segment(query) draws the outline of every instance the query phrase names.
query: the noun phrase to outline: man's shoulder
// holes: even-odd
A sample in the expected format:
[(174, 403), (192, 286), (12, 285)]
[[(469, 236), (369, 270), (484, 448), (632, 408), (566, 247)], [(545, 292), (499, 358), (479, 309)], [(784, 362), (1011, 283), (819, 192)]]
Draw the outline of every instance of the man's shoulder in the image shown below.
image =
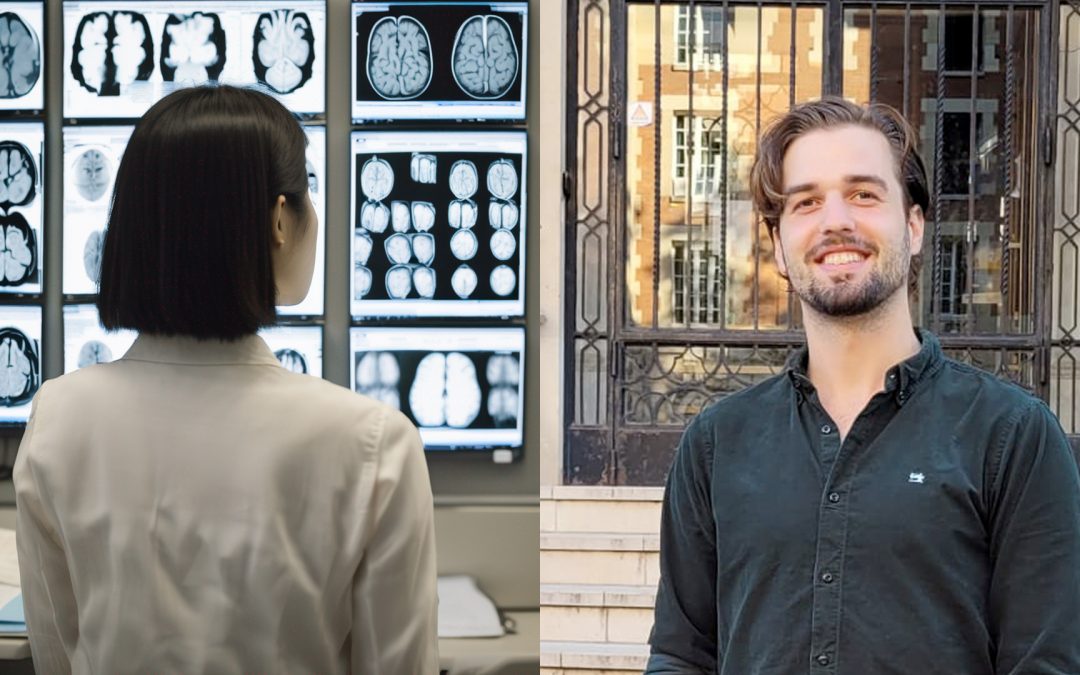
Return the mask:
[(1045, 403), (1031, 392), (1015, 382), (984, 369), (946, 357), (944, 357), (938, 386), (951, 397), (961, 398), (992, 410), (993, 414), (1022, 413)]
[(790, 401), (792, 386), (788, 372), (781, 372), (757, 383), (717, 399), (701, 410), (691, 422), (691, 427), (710, 428), (737, 420), (743, 423), (755, 420), (767, 421), (773, 419), (773, 413), (786, 409)]

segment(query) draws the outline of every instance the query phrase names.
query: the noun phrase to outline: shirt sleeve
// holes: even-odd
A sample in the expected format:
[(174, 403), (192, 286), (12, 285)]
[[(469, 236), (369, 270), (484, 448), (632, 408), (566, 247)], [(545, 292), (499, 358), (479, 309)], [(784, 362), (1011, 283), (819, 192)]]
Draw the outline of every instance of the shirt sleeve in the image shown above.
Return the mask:
[(39, 483), (34, 468), (35, 457), (39, 451), (34, 432), (44, 391), (44, 386), (34, 399), (31, 415), (20, 446), (13, 471), (16, 500), (16, 537), (22, 596), (28, 634), (35, 670), (44, 675), (71, 673), (71, 666), (65, 644), (74, 647), (78, 637), (78, 612), (66, 557), (57, 526), (46, 503), (47, 493)]
[(672, 675), (684, 673), (715, 672), (717, 665), (716, 577), (716, 531), (711, 498), (711, 478), (712, 450), (706, 434), (695, 420), (684, 433), (668, 476), (662, 511), (660, 541), (660, 578), (657, 594), (654, 623), (650, 637), (651, 653), (645, 673), (649, 675)]
[(378, 449), (380, 455), (373, 493), (374, 532), (368, 543), (354, 586), (353, 609), (352, 673), (407, 673), (421, 675), (438, 674), (437, 609), (437, 574), (435, 548), (433, 499), (422, 442), (416, 428), (400, 412), (388, 412)]
[(994, 490), (990, 508), (990, 542), (993, 567), (989, 600), (991, 634), (996, 647), (996, 674), (1061, 674), (1080, 673), (1080, 643), (1076, 632), (1080, 622), (1080, 475), (1070, 444), (1053, 414), (1040, 402), (1034, 402), (1019, 418), (996, 452), (999, 459), (991, 484)]

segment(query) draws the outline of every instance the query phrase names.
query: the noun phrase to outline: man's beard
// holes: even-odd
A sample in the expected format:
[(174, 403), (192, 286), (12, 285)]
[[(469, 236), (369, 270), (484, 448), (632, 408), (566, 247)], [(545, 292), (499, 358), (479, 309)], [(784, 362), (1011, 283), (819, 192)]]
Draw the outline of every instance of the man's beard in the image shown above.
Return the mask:
[[(886, 249), (884, 256), (879, 249), (863, 241), (848, 237), (834, 237), (819, 245), (807, 255), (803, 265), (794, 275), (789, 268), (789, 282), (796, 295), (805, 303), (822, 315), (839, 318), (864, 315), (872, 312), (881, 306), (903, 286), (907, 283), (910, 266), (910, 240), (906, 231), (900, 248)], [(871, 269), (863, 281), (846, 280), (841, 282), (826, 281), (811, 272), (817, 252), (820, 248), (845, 245), (854, 245), (877, 254), (878, 264)]]

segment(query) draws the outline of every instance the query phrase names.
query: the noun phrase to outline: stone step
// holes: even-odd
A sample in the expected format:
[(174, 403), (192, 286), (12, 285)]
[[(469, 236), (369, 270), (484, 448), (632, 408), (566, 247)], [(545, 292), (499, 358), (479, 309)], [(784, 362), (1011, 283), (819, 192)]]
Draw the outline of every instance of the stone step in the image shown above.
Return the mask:
[(655, 585), (659, 579), (659, 537), (655, 535), (641, 535), (618, 533), (541, 533), (540, 538), (541, 584), (582, 584)]
[(653, 608), (587, 606), (583, 607), (565, 606), (543, 606), (540, 619), (540, 639), (554, 641), (581, 641), (644, 644), (648, 641), (654, 618)]
[(654, 608), (657, 587), (649, 585), (578, 584), (560, 584), (554, 583), (540, 585), (540, 605), (547, 607), (599, 607)]
[(540, 532), (540, 551), (626, 551), (659, 552), (659, 534), (638, 534), (613, 532)]
[(546, 669), (562, 669), (563, 675), (568, 675), (576, 669), (586, 669), (608, 671), (616, 671), (620, 675), (624, 672), (641, 673), (647, 664), (649, 649), (647, 645), (614, 643), (554, 641), (540, 640), (540, 661), (542, 672), (560, 672), (559, 670), (551, 671)]
[(541, 488), (541, 530), (548, 532), (600, 532), (658, 534), (663, 494), (663, 488), (606, 488), (567, 486)]

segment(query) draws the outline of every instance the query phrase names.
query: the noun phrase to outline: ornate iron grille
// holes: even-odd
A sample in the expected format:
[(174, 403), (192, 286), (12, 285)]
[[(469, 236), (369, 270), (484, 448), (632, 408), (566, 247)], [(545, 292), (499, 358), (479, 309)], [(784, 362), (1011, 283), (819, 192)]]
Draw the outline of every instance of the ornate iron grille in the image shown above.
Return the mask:
[[(1066, 4), (1005, 2), (926, 4), (902, 2), (742, 3), (725, 0), (571, 0), (571, 64), (568, 115), (568, 157), (577, 158), (567, 174), (567, 342), (565, 468), (566, 483), (662, 485), (683, 426), (707, 404), (778, 372), (791, 349), (803, 342), (799, 306), (776, 271), (770, 239), (749, 203), (748, 174), (761, 128), (796, 103), (830, 92), (862, 102), (881, 101), (900, 109), (918, 131), (936, 197), (927, 218), (923, 266), (914, 308), (919, 322), (936, 331), (950, 355), (1013, 381), (1049, 401), (1069, 433), (1076, 433), (1077, 354), (1074, 350), (1080, 302), (1080, 0)], [(716, 283), (687, 283), (689, 252), (698, 250), (717, 258)]]

